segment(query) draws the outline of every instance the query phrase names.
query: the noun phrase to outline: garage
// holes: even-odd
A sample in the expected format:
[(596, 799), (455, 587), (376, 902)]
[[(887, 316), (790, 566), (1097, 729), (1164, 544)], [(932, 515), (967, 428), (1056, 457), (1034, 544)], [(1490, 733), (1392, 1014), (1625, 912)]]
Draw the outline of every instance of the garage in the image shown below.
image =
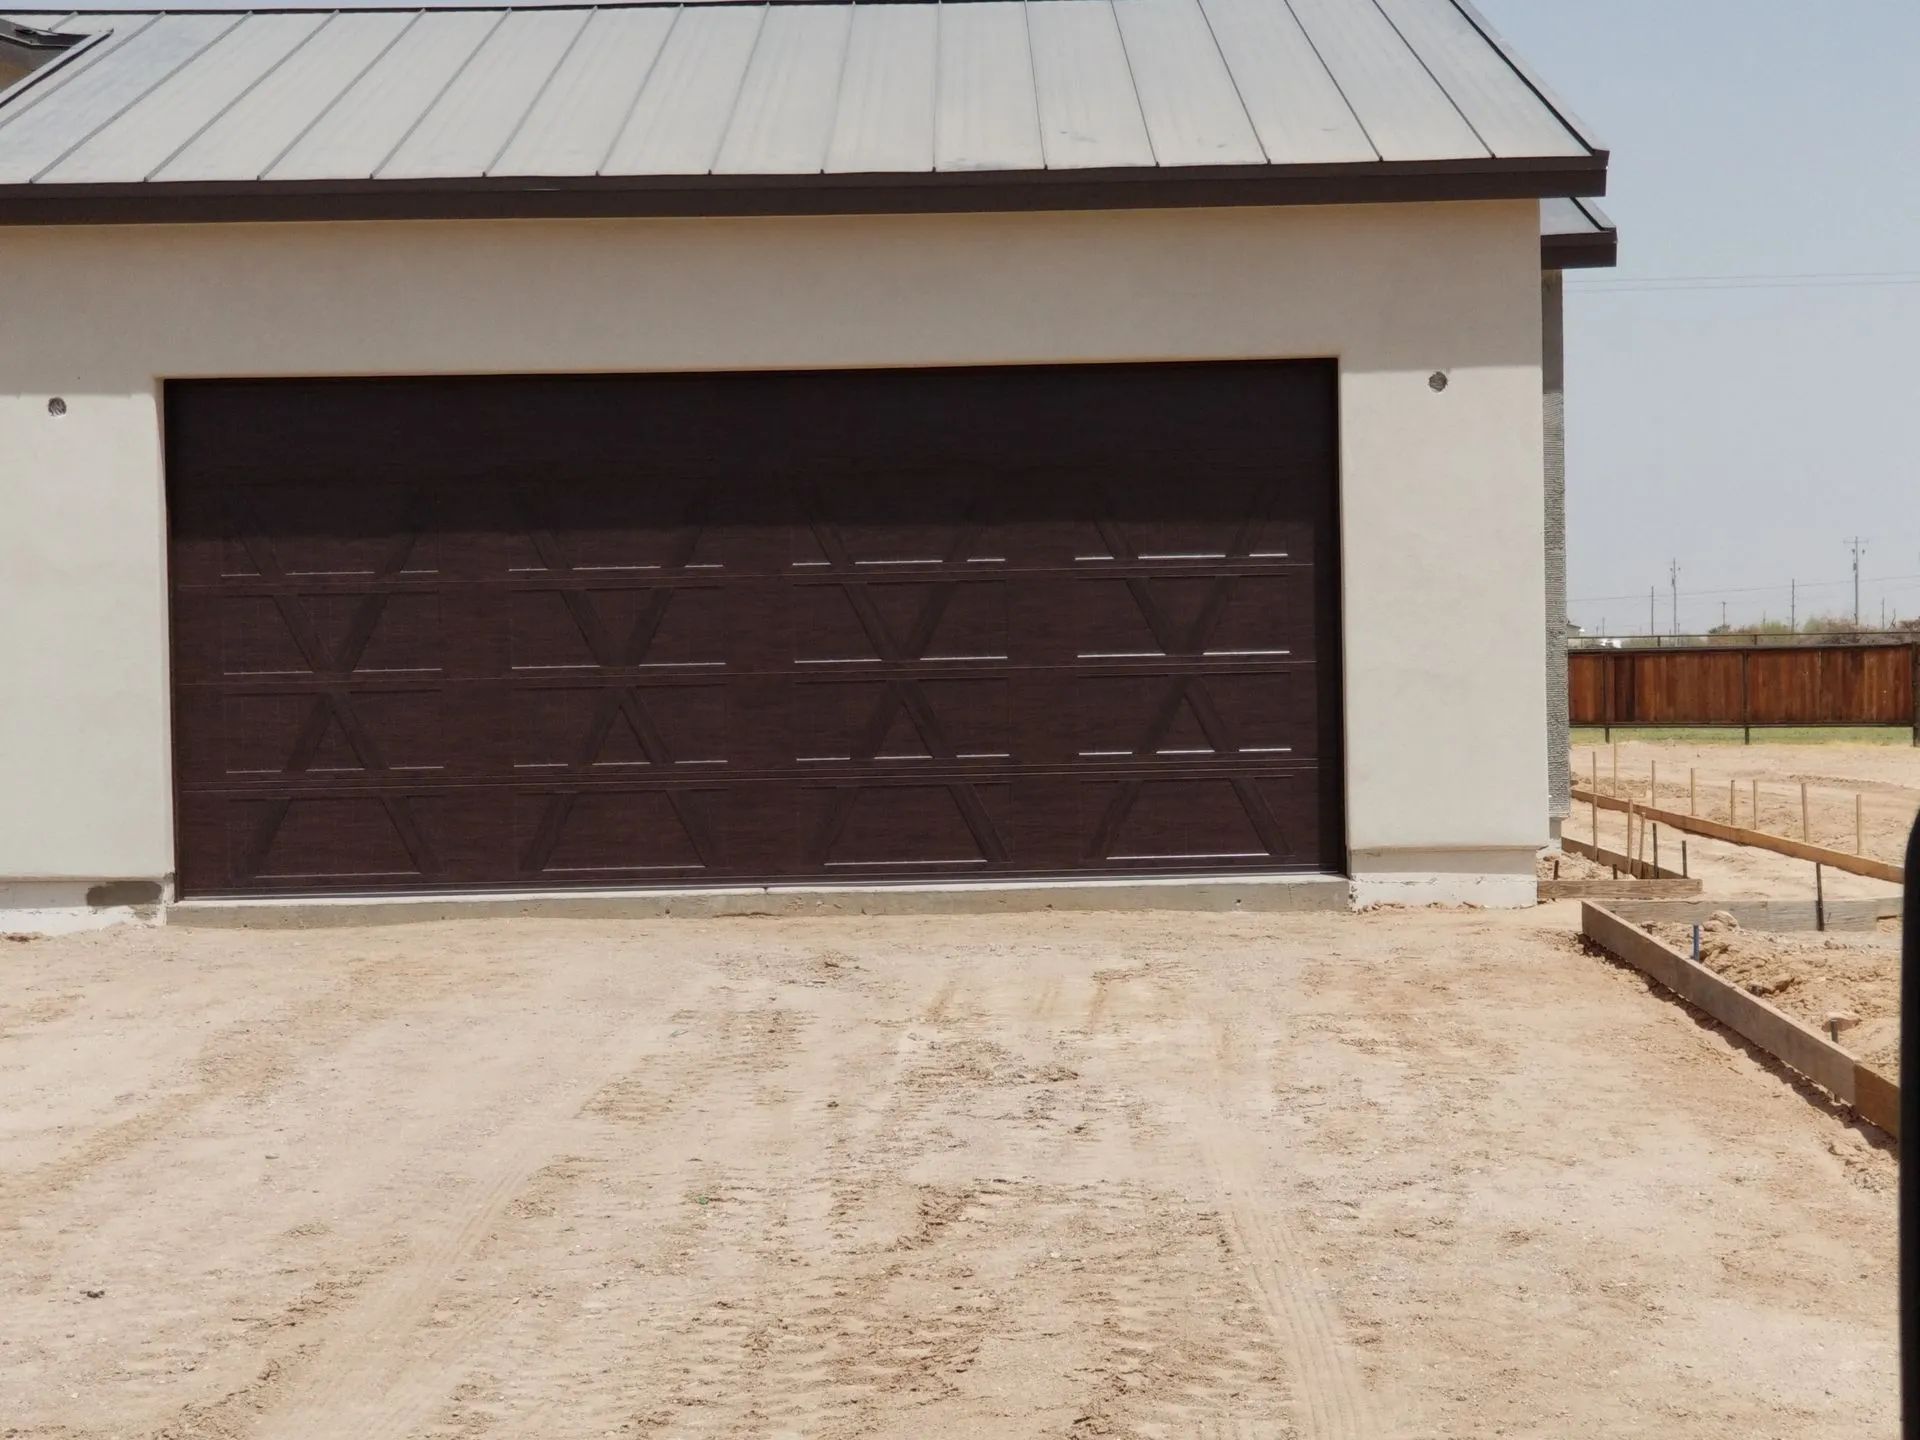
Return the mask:
[(1, 677), (30, 703), (0, 709), (0, 929), (337, 919), (364, 895), (382, 915), (1236, 906), (1269, 912), (1384, 904), (1531, 905), (1552, 806), (1548, 712), (1561, 622), (1556, 268), (1607, 260), (1606, 152), (1461, 0), (990, 0), (966, 4), (606, 4), (14, 14), (0, 44), (29, 73), (0, 96), (0, 256), (18, 284), (0, 309)]
[(767, 373), (171, 382), (165, 387), (178, 884), (186, 896), (1343, 871), (1335, 366), (1321, 361)]

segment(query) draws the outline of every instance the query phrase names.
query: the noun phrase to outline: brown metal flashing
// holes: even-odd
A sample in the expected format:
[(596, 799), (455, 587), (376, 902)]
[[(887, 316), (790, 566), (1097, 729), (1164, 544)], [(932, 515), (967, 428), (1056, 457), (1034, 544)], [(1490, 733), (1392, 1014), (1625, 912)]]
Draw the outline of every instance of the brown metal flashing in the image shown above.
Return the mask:
[(451, 180), (179, 182), (0, 186), (0, 225), (110, 224), (354, 220), (652, 217), (976, 212), (1261, 206), (1538, 198), (1605, 193), (1605, 161), (1575, 159), (1482, 160), (1283, 167), (1141, 167), (1107, 170), (862, 175), (524, 178), (488, 177)]
[(1543, 269), (1559, 270), (1614, 267), (1618, 260), (1618, 238), (1616, 230), (1610, 230), (1584, 235), (1543, 235), (1541, 245), (1541, 264)]

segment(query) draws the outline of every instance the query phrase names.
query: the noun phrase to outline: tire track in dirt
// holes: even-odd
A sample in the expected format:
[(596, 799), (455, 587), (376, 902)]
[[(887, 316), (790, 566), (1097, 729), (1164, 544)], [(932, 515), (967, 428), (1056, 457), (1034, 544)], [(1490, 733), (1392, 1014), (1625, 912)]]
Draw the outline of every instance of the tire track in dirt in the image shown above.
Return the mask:
[(576, 1061), (576, 1079), (488, 1145), (482, 1184), (461, 1210), (458, 1225), (432, 1225), (430, 1242), (370, 1290), (329, 1337), (311, 1346), (297, 1369), (276, 1386), (263, 1419), (264, 1432), (309, 1440), (322, 1435), (351, 1434), (358, 1440), (397, 1440), (414, 1435), (468, 1373), (477, 1338), (498, 1327), (515, 1301), (507, 1292), (476, 1298), (463, 1294), (451, 1323), (430, 1324), (454, 1285), (454, 1278), (496, 1233), (516, 1220), (516, 1209), (544, 1176), (547, 1190), (563, 1188), (583, 1178), (589, 1166), (578, 1152), (589, 1142), (580, 1118), (636, 1061), (660, 1046), (652, 1028), (624, 1034), (613, 1021)]
[(457, 1381), (454, 1371), (473, 1334), (496, 1320), (512, 1301), (499, 1295), (469, 1309), (459, 1324), (444, 1331), (421, 1353), (405, 1343), (423, 1327), (461, 1266), (506, 1216), (510, 1205), (553, 1155), (553, 1125), (544, 1121), (520, 1128), (457, 1227), (437, 1238), (416, 1260), (403, 1266), (353, 1310), (353, 1328), (318, 1349), (301, 1378), (285, 1388), (274, 1406), (271, 1432), (300, 1437), (349, 1432), (373, 1440), (407, 1435)]
[(1069, 1173), (1086, 1177), (1054, 1201), (1084, 1238), (1070, 1300), (1084, 1316), (1088, 1346), (1080, 1419), (1073, 1433), (1177, 1437), (1292, 1437), (1292, 1426), (1259, 1413), (1291, 1410), (1298, 1366), (1249, 1293), (1218, 1211), (1188, 1194), (1194, 1175), (1207, 1170), (1183, 1108), (1163, 1091), (1139, 1093), (1119, 1081), (1155, 1069), (1154, 1056), (1195, 1054), (1201, 1038), (1192, 1010), (1197, 971), (1180, 960), (1153, 954), (1093, 973), (1081, 1027), (1063, 1036), (1075, 1047), (1065, 1058), (1091, 1080), (1080, 1102), (1089, 1113), (1117, 1121), (1097, 1155), (1062, 1158)]
[[(469, 1401), (499, 1390), (508, 1408), (517, 1396), (568, 1393), (570, 1413), (596, 1415), (607, 1433), (734, 1434), (733, 1409), (762, 1368), (748, 1281), (734, 1268), (783, 1225), (784, 1189), (715, 1157), (684, 1178), (692, 1190), (671, 1196), (675, 1217), (655, 1232), (654, 1269), (700, 1271), (719, 1255), (729, 1262), (694, 1291), (714, 1298), (693, 1308), (670, 1299), (652, 1301), (636, 1314), (647, 1340), (636, 1348), (631, 1332), (580, 1317), (585, 1277), (547, 1270), (525, 1277), (537, 1304), (515, 1312), (518, 1296), (507, 1292), (467, 1307), (415, 1363), (373, 1440), (416, 1436), (430, 1420), (436, 1433), (487, 1434), (499, 1423)], [(583, 1100), (569, 1130), (569, 1151), (534, 1173), (472, 1250), (477, 1258), (513, 1263), (513, 1256), (630, 1208), (659, 1209), (663, 1197), (635, 1174), (653, 1126), (701, 1117), (711, 1126), (703, 1153), (775, 1156), (793, 1129), (793, 1088), (768, 1082), (808, 1051), (800, 1042), (811, 1017), (775, 1001), (751, 998), (760, 987), (723, 983), (698, 1002), (674, 1012), (666, 1045), (608, 1078)], [(655, 1383), (653, 1403), (639, 1411), (621, 1404), (634, 1373), (650, 1373)], [(582, 1371), (622, 1378), (583, 1387)], [(678, 1036), (696, 1036), (688, 1046), (670, 1044)]]
[(261, 1100), (297, 1068), (406, 1006), (453, 992), (458, 982), (445, 974), (430, 980), (360, 962), (345, 969), (328, 995), (281, 1006), (273, 1012), (233, 1022), (209, 1038), (188, 1064), (191, 1079), (126, 1118), (100, 1126), (81, 1143), (20, 1174), (0, 1174), (0, 1233), (18, 1226), (25, 1204), (44, 1203), (86, 1181), (97, 1171), (176, 1131), (189, 1118), (225, 1100)]
[(1299, 1406), (1307, 1440), (1369, 1440), (1377, 1431), (1370, 1399), (1352, 1350), (1312, 1261), (1284, 1213), (1285, 1195), (1261, 1204), (1259, 1178), (1246, 1162), (1244, 1137), (1258, 1129), (1250, 1118), (1236, 1115), (1231, 1095), (1246, 1086), (1245, 1068), (1250, 1049), (1233, 1014), (1230, 996), (1216, 995), (1209, 1006), (1211, 1035), (1201, 1049), (1208, 1059), (1211, 1113), (1200, 1127), (1200, 1145), (1207, 1171), (1222, 1198), (1227, 1236), (1258, 1306), (1274, 1333), (1283, 1340), (1297, 1368)]

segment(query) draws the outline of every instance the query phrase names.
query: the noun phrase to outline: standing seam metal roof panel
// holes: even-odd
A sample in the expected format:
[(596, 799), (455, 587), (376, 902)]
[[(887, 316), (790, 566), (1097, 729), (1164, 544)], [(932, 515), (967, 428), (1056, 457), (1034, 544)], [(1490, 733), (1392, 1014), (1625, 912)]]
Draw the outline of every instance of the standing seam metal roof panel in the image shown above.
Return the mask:
[(1026, 10), (1042, 141), (1048, 169), (1154, 165), (1155, 157), (1110, 0), (1028, 0)]
[(552, 9), (513, 11), (493, 30), (446, 90), (376, 173), (384, 179), (485, 174), (510, 141), (542, 89), (578, 38), (588, 18), (587, 12)]
[(934, 111), (938, 72), (940, 6), (921, 3), (855, 5), (853, 12), (837, 117), (825, 168), (834, 174), (930, 171), (935, 164)]
[(414, 18), (409, 13), (367, 12), (362, 14), (336, 13), (260, 83), (240, 97), (152, 174), (160, 182), (250, 180), (258, 178), (403, 34)]
[(263, 15), (242, 21), (191, 62), (175, 70), (160, 84), (43, 177), (58, 182), (108, 181), (129, 173), (149, 176), (316, 32), (330, 17), (312, 13)]
[(135, 218), (130, 207), (180, 207), (186, 218), (499, 213), (746, 213), (787, 210), (1252, 203), (1580, 195), (1603, 191), (1607, 155), (1523, 68), (1463, 0), (1019, 0), (638, 4), (336, 11), (293, 4), (287, 11), (102, 15), (24, 14), (21, 21), (97, 31), (0, 99), (0, 223), (82, 212), (84, 218)]
[(629, 116), (681, 11), (676, 7), (653, 7), (594, 11), (580, 37), (487, 174), (501, 176), (590, 176), (600, 172)]
[(27, 94), (31, 106), (13, 118), (0, 113), (0, 183), (28, 182), (71, 152), (238, 21), (235, 16), (185, 16), (163, 18), (131, 35), (124, 43), (74, 58), (90, 64), (54, 89), (39, 85)]
[(853, 5), (779, 5), (768, 9), (714, 168), (714, 173), (747, 174), (817, 173), (823, 170), (832, 137)]
[(768, 8), (764, 5), (686, 6), (658, 56), (625, 127), (603, 167), (602, 173), (638, 175), (710, 174), (726, 133)]
[(1267, 159), (1198, 0), (1118, 0), (1114, 6), (1138, 98), (1157, 160), (1163, 165), (1262, 164)]
[(1372, 0), (1287, 0), (1383, 160), (1483, 158), (1491, 154), (1448, 96)]
[(936, 171), (1029, 170), (1045, 168), (1024, 0), (978, 0), (968, 4), (940, 4), (935, 133)]
[(268, 179), (338, 179), (371, 178), (396, 150), (502, 20), (507, 12), (458, 11), (433, 16), (433, 23), (422, 23), (422, 16), (345, 92), (338, 98), (266, 173)]
[(1379, 156), (1334, 79), (1284, 0), (1199, 0), (1269, 160), (1276, 163), (1368, 163)]
[(1579, 155), (1586, 149), (1480, 31), (1451, 0), (1377, 0), (1383, 12), (1445, 90), (1484, 143), (1495, 154)]

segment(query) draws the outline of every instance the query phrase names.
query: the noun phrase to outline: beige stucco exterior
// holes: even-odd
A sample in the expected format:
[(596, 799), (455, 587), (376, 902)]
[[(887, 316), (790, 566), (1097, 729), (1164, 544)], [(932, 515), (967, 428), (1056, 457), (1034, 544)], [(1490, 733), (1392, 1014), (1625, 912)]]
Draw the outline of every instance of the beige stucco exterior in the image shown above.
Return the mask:
[(1000, 215), (17, 229), (0, 231), (0, 271), (11, 278), (0, 312), (0, 912), (110, 879), (167, 878), (173, 872), (161, 385), (165, 377), (847, 367), (1329, 356), (1340, 362), (1348, 829), (1357, 900), (1529, 902), (1545, 807), (1541, 366), (1537, 205), (1516, 203)]

